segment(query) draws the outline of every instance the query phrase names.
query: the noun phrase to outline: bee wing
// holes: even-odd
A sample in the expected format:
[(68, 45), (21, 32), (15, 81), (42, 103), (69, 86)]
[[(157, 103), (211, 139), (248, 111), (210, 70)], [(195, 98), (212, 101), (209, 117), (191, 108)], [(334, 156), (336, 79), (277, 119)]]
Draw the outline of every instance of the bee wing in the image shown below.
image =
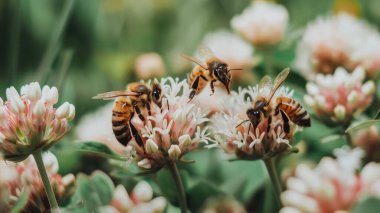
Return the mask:
[(273, 86), (272, 78), (269, 76), (267, 75), (265, 76), (260, 80), (259, 85), (259, 93), (261, 93), (263, 89), (268, 88), (272, 88)]
[(206, 69), (203, 62), (202, 62), (198, 59), (197, 58), (182, 54), (182, 57), (194, 63), (195, 63), (205, 69)]
[(197, 56), (198, 54), (199, 58), (205, 61), (210, 58), (216, 57), (215, 56), (215, 55), (213, 51), (208, 47), (202, 44), (198, 49), (197, 52)]
[(274, 95), (275, 93), (278, 89), (283, 83), (289, 74), (290, 70), (289, 68), (286, 68), (280, 72), (276, 77), (274, 81), (274, 84), (271, 91), (269, 96), (267, 97), (269, 97), (268, 102), (270, 102), (270, 101)]
[(120, 91), (113, 91), (99, 94), (93, 97), (93, 99), (96, 99), (111, 100), (121, 96), (136, 96), (140, 95), (139, 93), (135, 92), (128, 91), (124, 90)]

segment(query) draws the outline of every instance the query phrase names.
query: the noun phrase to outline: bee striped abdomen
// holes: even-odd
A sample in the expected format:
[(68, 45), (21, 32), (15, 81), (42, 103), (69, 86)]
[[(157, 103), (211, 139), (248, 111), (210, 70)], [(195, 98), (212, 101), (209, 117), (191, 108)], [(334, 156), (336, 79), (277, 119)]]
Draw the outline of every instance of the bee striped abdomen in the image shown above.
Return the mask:
[(129, 143), (128, 142), (132, 139), (131, 129), (130, 131), (129, 123), (134, 113), (133, 108), (128, 98), (123, 97), (119, 97), (114, 101), (114, 106), (112, 110), (112, 128), (116, 138), (119, 142), (125, 146)]
[(309, 127), (311, 124), (310, 116), (306, 110), (299, 103), (293, 99), (286, 97), (281, 96), (283, 97), (278, 97), (276, 101), (277, 105), (277, 110), (275, 111), (281, 110), (285, 112), (285, 113), (292, 122), (299, 126), (305, 127)]
[(193, 69), (193, 70), (190, 74), (188, 78), (188, 83), (190, 86), (191, 87), (198, 77), (199, 77), (198, 84), (196, 90), (196, 94), (199, 94), (204, 88), (207, 84), (207, 81), (200, 77), (199, 76), (204, 76), (205, 78), (209, 78), (208, 74), (199, 66), (198, 66)]

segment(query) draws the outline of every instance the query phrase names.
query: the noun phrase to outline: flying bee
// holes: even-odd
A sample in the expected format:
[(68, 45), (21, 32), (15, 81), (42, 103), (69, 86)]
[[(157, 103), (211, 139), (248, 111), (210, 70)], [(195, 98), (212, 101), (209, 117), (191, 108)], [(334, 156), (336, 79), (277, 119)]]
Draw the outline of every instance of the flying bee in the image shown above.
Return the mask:
[(141, 108), (146, 108), (150, 116), (151, 114), (151, 110), (150, 105), (152, 102), (161, 108), (162, 106), (162, 100), (164, 96), (160, 84), (156, 83), (149, 85), (139, 82), (135, 82), (137, 83), (132, 83), (127, 86), (127, 90), (120, 91), (116, 91), (108, 92), (96, 95), (93, 99), (99, 99), (108, 100), (115, 99), (112, 111), (112, 125), (113, 131), (118, 141), (125, 146), (126, 146), (131, 139), (134, 137), (139, 146), (143, 147), (143, 141), (140, 136), (137, 130), (131, 121), (135, 113), (136, 113), (141, 120), (145, 123), (145, 119), (141, 112)]
[(188, 76), (188, 82), (191, 88), (191, 91), (189, 97), (189, 102), (193, 99), (195, 95), (200, 93), (205, 87), (210, 80), (210, 86), (212, 91), (211, 95), (213, 95), (215, 91), (214, 90), (214, 83), (219, 82), (223, 84), (229, 95), (230, 91), (231, 74), (230, 71), (233, 70), (243, 70), (241, 69), (229, 69), (228, 64), (216, 57), (212, 51), (208, 48), (203, 46), (199, 50), (199, 52), (205, 59), (204, 63), (193, 57), (183, 55), (183, 57), (197, 64), (192, 71)]
[(267, 132), (269, 132), (273, 113), (276, 117), (279, 113), (283, 121), (283, 129), (286, 133), (290, 133), (290, 128), (289, 121), (290, 121), (299, 126), (304, 127), (309, 127), (311, 124), (310, 116), (307, 112), (298, 102), (291, 98), (285, 96), (281, 96), (277, 97), (275, 103), (275, 107), (273, 107), (271, 101), (274, 96), (276, 92), (288, 76), (289, 72), (289, 68), (287, 68), (278, 74), (273, 83), (269, 76), (265, 76), (260, 82), (259, 87), (259, 91), (265, 87), (269, 87), (270, 91), (269, 95), (265, 97), (264, 96), (260, 96), (252, 103), (252, 107), (247, 110), (246, 112), (248, 119), (239, 124), (237, 127), (246, 122), (250, 121), (249, 130), (252, 124), (255, 130), (264, 118), (268, 118)]

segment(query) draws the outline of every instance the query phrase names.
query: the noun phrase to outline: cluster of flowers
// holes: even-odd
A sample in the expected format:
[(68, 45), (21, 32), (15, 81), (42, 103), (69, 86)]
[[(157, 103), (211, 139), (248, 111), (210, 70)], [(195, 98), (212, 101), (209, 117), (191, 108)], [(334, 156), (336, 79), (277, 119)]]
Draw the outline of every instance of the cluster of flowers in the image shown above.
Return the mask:
[[(49, 211), (50, 207), (44, 190), (44, 186), (40, 177), (37, 166), (33, 158), (30, 157), (20, 163), (6, 162), (1, 159), (0, 164), (0, 212), (10, 212), (20, 197), (27, 193), (29, 197), (25, 206), (25, 212), (42, 212)], [(63, 177), (57, 173), (59, 168), (57, 159), (51, 152), (46, 152), (43, 156), (44, 163), (47, 170), (48, 176), (51, 181), (52, 187), (59, 200), (60, 199), (67, 197), (71, 194), (74, 184), (75, 177), (71, 174), (65, 175)]]
[(287, 190), (283, 192), (281, 198), (285, 206), (280, 212), (282, 213), (323, 212), (347, 212), (353, 209), (360, 199), (367, 196), (375, 196), (380, 197), (380, 164), (372, 162), (368, 163), (359, 171), (360, 165), (360, 160), (363, 156), (364, 152), (358, 148), (351, 150), (348, 146), (335, 151), (337, 158), (324, 157), (315, 168), (311, 168), (310, 165), (302, 164), (298, 165), (295, 170), (295, 177), (290, 177), (287, 181)]

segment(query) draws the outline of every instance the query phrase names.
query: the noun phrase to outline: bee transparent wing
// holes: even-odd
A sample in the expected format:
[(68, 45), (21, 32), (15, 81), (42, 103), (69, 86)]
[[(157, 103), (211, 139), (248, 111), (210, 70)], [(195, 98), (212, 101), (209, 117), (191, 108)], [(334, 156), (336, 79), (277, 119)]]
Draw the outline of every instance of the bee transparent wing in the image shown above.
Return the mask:
[(200, 66), (205, 69), (207, 69), (204, 67), (204, 63), (197, 59), (197, 58), (182, 54), (182, 57)]
[(123, 90), (121, 91), (113, 91), (99, 94), (93, 97), (93, 99), (96, 99), (111, 100), (121, 96), (136, 96), (140, 95), (139, 93)]
[[(264, 90), (271, 89), (273, 86), (272, 78), (269, 76), (267, 75), (265, 76), (260, 80), (258, 90), (259, 94), (261, 94)], [(266, 95), (269, 97), (269, 94)]]
[(267, 97), (269, 97), (268, 102), (270, 102), (270, 101), (278, 89), (283, 83), (289, 74), (290, 70), (289, 68), (286, 68), (280, 72), (276, 77), (274, 81), (274, 83), (271, 91), (269, 96)]
[(198, 49), (197, 51), (197, 55), (201, 60), (206, 61), (207, 59), (215, 57), (215, 55), (213, 51), (208, 47), (202, 44)]

